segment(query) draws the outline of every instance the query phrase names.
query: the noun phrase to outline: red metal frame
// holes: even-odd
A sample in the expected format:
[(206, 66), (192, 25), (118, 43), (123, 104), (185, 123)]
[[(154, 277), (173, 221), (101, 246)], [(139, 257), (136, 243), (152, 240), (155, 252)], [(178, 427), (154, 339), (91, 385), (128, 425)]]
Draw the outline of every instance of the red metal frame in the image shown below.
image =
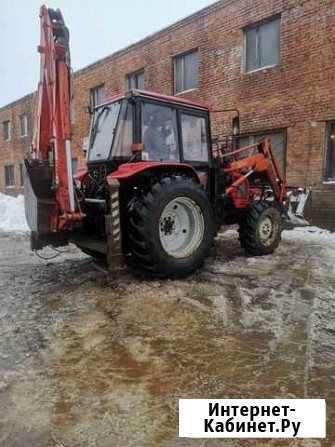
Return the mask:
[[(289, 204), (286, 185), (282, 171), (274, 155), (270, 139), (264, 139), (261, 143), (252, 145), (226, 153), (221, 155), (221, 160), (232, 156), (236, 161), (232, 161), (228, 167), (224, 168), (224, 172), (231, 176), (233, 183), (226, 191), (232, 198), (236, 208), (240, 209), (249, 206), (252, 200), (252, 196), (263, 194), (263, 189), (251, 185), (248, 177), (255, 173), (265, 173), (268, 179), (270, 188), (272, 188), (274, 196), (277, 202), (282, 204), (284, 201), (287, 208)], [(236, 156), (251, 149), (260, 149), (260, 152), (245, 158), (237, 160)], [(241, 187), (244, 183), (245, 188), (241, 197)]]
[(200, 182), (199, 176), (196, 171), (191, 165), (183, 163), (156, 162), (155, 162), (139, 162), (135, 163), (127, 163), (120, 166), (117, 171), (114, 172), (108, 176), (108, 179), (128, 179), (145, 171), (153, 169), (162, 168), (165, 170), (171, 168), (175, 170), (178, 169), (178, 170), (183, 169), (185, 173), (187, 171), (193, 176)]
[(210, 111), (213, 109), (212, 105), (199, 101), (190, 100), (174, 96), (165, 95), (154, 92), (135, 89), (132, 89), (125, 93), (113, 95), (107, 98), (103, 104), (109, 104), (116, 101), (123, 99), (127, 96), (127, 93), (131, 93), (135, 96), (139, 96), (152, 99), (156, 99), (173, 103), (178, 104), (186, 105), (203, 109)]
[(71, 88), (71, 73), (68, 34), (61, 12), (52, 10), (43, 5), (40, 10), (41, 28), (41, 43), (38, 49), (40, 56), (40, 79), (38, 87), (35, 115), (35, 127), (32, 152), (33, 157), (47, 163), (52, 151), (54, 163), (54, 184), (56, 204), (52, 219), (52, 231), (64, 229), (72, 221), (78, 221), (84, 217), (74, 200), (70, 145), (72, 137), (72, 130), (70, 114)]

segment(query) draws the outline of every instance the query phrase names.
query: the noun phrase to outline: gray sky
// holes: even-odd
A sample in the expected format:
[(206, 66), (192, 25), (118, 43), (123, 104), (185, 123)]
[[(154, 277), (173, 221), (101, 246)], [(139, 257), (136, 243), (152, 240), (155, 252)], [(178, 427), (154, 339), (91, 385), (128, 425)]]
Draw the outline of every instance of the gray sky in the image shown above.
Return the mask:
[[(141, 2), (134, 0), (48, 0), (47, 6), (60, 9), (70, 30), (72, 67), (76, 70), (85, 66), (147, 36), (204, 7), (215, 2), (215, 0), (145, 0)], [(39, 7), (44, 2), (37, 0), (0, 0), (0, 107), (29, 93), (36, 90), (39, 74), (39, 56), (37, 52), (40, 31), (39, 24)]]

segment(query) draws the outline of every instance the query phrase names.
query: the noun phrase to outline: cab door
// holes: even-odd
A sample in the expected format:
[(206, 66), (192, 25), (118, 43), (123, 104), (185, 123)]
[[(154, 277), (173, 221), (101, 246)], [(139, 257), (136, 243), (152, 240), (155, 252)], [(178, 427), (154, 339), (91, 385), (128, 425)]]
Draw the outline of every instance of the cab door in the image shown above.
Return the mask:
[(190, 164), (200, 165), (204, 164), (208, 165), (209, 161), (209, 149), (208, 126), (206, 116), (193, 114), (187, 111), (180, 111), (180, 120), (181, 136), (183, 152), (183, 161)]
[(192, 165), (196, 169), (202, 184), (207, 184), (210, 165), (211, 165), (210, 142), (210, 133), (208, 115), (204, 113), (199, 113), (182, 109), (179, 113), (180, 136), (182, 152), (182, 162)]

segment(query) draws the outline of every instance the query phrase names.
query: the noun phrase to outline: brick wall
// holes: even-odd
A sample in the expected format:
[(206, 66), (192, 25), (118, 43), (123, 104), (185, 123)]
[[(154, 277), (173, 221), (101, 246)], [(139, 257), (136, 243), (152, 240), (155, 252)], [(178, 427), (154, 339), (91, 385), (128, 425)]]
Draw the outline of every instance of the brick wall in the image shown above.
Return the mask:
[[(287, 131), (287, 149), (286, 172), (289, 183), (301, 186), (314, 186), (322, 184), (325, 146), (325, 121), (335, 119), (335, 0), (223, 0), (137, 43), (75, 73), (74, 82), (75, 103), (74, 156), (84, 163), (82, 151), (83, 139), (89, 132), (90, 117), (84, 113), (84, 107), (90, 104), (90, 89), (104, 83), (106, 96), (126, 90), (126, 74), (145, 68), (146, 89), (168, 94), (173, 94), (173, 57), (186, 51), (198, 48), (200, 56), (199, 89), (182, 96), (210, 102), (217, 109), (237, 108), (240, 113), (241, 133), (246, 134), (282, 129)], [(245, 75), (243, 67), (243, 29), (247, 26), (278, 14), (281, 18), (281, 48), (280, 65)], [(26, 142), (14, 137), (12, 144), (4, 144), (0, 132), (0, 165), (12, 159), (18, 164), (22, 152), (26, 149)], [(34, 99), (30, 96), (0, 110), (0, 122), (10, 116), (16, 124), (21, 107), (27, 107)], [(232, 112), (213, 115), (213, 131), (227, 134), (231, 133)], [(327, 188), (327, 196), (335, 203), (335, 190)], [(0, 166), (0, 191), (4, 187), (3, 170)]]
[[(8, 194), (17, 194), (22, 192), (20, 170), (20, 164), (22, 164), (24, 155), (28, 152), (32, 141), (33, 127), (33, 115), (35, 103), (35, 94), (30, 94), (19, 100), (12, 103), (5, 107), (0, 109), (0, 192), (4, 192)], [(15, 187), (5, 187), (5, 166), (10, 166), (14, 165), (15, 183)], [(4, 141), (4, 133), (3, 122), (9, 120), (11, 123), (11, 137), (9, 141)], [(21, 137), (20, 118), (21, 115), (27, 115), (27, 135)]]

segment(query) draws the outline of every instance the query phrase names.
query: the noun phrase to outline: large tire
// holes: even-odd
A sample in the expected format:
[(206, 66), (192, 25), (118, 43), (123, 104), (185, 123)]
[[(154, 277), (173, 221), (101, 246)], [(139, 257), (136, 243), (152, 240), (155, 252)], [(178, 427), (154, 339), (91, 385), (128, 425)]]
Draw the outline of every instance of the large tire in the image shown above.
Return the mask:
[(211, 205), (205, 192), (201, 186), (189, 178), (180, 176), (170, 176), (157, 181), (149, 188), (141, 193), (131, 201), (129, 209), (129, 227), (131, 246), (131, 264), (134, 268), (151, 272), (160, 276), (171, 277), (181, 277), (191, 274), (203, 264), (212, 246), (215, 230), (215, 225)]
[(281, 235), (283, 228), (283, 224), (280, 211), (272, 204), (268, 202), (263, 202), (259, 201), (250, 206), (243, 215), (239, 227), (239, 238), (242, 248), (249, 254), (255, 256), (262, 256), (272, 254), (278, 246), (281, 240)]

